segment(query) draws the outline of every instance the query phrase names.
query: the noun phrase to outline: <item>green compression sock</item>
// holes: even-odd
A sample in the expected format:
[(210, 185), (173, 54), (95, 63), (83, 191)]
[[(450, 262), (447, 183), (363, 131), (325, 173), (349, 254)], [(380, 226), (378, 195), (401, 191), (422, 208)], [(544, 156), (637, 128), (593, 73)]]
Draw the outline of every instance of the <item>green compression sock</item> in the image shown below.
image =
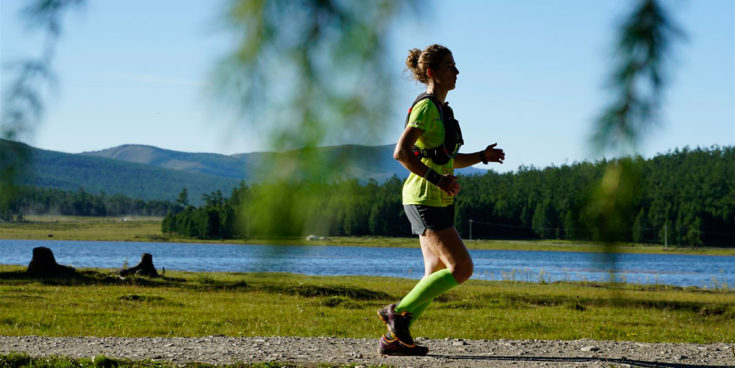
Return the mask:
[(413, 318), (409, 321), (409, 327), (414, 323), (417, 318), (423, 314), (423, 313), (433, 301), (434, 300), (430, 300), (417, 306), (412, 314)]
[(455, 278), (448, 269), (442, 269), (420, 280), (411, 291), (404, 297), (396, 308), (396, 312), (402, 312), (407, 311), (415, 315), (417, 312), (421, 313), (428, 305), (423, 308), (419, 308), (425, 303), (430, 303), (433, 299), (442, 294), (459, 285)]

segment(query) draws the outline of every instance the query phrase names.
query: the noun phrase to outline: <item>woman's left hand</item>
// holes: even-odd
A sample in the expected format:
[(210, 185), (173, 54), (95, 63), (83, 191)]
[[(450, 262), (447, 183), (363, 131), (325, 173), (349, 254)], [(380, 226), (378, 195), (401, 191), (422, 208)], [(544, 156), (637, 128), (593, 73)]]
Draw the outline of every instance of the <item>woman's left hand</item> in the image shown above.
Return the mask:
[(502, 164), (505, 157), (504, 150), (495, 148), (497, 145), (497, 143), (490, 144), (492, 145), (487, 146), (485, 150), (483, 151), (483, 155), (484, 161), (489, 162), (497, 162)]
[(438, 182), (438, 187), (447, 194), (451, 196), (455, 196), (459, 193), (460, 185), (456, 176), (450, 175), (443, 175), (442, 179)]

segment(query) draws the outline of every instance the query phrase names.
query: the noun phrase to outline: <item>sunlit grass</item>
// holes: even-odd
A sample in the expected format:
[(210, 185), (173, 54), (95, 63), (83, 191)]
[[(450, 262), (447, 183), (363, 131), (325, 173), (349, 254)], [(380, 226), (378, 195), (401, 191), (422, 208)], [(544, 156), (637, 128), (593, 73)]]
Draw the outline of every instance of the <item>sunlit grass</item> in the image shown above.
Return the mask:
[(54, 240), (77, 240), (100, 241), (155, 241), (164, 239), (161, 233), (161, 218), (155, 217), (86, 217), (64, 216), (26, 216), (25, 222), (11, 223), (0, 223), (0, 239)]
[[(87, 270), (75, 280), (41, 280), (26, 278), (21, 266), (0, 266), (0, 335), (85, 336), (201, 336), (219, 334), (230, 336), (326, 336), (368, 338), (379, 336), (385, 328), (376, 317), (375, 310), (388, 303), (395, 302), (414, 285), (415, 280), (379, 277), (329, 277), (263, 273), (259, 274), (167, 272), (163, 279), (119, 279)], [(548, 284), (473, 280), (440, 297), (413, 326), (414, 335), (437, 339), (449, 337), (475, 339), (574, 339), (629, 340), (649, 342), (735, 342), (735, 292), (717, 291), (654, 285), (634, 285), (595, 283), (554, 283)]]

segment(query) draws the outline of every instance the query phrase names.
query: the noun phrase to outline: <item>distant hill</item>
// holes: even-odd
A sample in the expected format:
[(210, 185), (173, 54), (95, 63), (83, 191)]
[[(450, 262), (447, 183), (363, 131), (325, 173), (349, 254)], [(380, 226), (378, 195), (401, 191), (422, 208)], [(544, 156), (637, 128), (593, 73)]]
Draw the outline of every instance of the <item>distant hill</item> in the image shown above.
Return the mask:
[(186, 187), (193, 203), (197, 203), (202, 193), (209, 193), (218, 189), (229, 195), (230, 191), (240, 183), (239, 179), (229, 178), (162, 168), (154, 166), (78, 154), (70, 154), (39, 149), (20, 143), (0, 139), (0, 145), (18, 145), (25, 148), (32, 162), (21, 181), (22, 184), (68, 190), (77, 190), (81, 188), (92, 193), (122, 194), (133, 198), (175, 200), (182, 188)]
[[(261, 152), (226, 155), (207, 153), (189, 153), (162, 149), (157, 147), (141, 145), (124, 145), (99, 151), (71, 154), (39, 149), (20, 143), (0, 139), (0, 145), (17, 145), (27, 148), (32, 161), (28, 174), (23, 180), (24, 184), (68, 190), (76, 190), (80, 188), (92, 193), (123, 194), (132, 198), (174, 200), (183, 187), (187, 187), (191, 202), (197, 203), (202, 194), (220, 190), (227, 194), (243, 180), (250, 183), (261, 181), (256, 169), (265, 159), (300, 154), (301, 150), (278, 153)], [(370, 178), (381, 182), (395, 175), (404, 179), (409, 172), (392, 158), (393, 145), (377, 146), (344, 145), (340, 146), (316, 148), (317, 156), (325, 159), (337, 157), (345, 159), (349, 163), (344, 173), (344, 178), (356, 178), (364, 183)], [(461, 174), (468, 175), (486, 172), (480, 169), (468, 168), (457, 171)]]
[[(81, 155), (101, 157), (144, 164), (195, 173), (205, 174), (256, 182), (262, 179), (257, 177), (257, 168), (265, 160), (274, 156), (282, 158), (289, 155), (298, 155), (302, 150), (295, 150), (281, 153), (265, 152), (260, 152), (236, 154), (230, 156), (210, 153), (191, 153), (167, 150), (151, 146), (139, 145), (123, 145), (104, 150), (92, 152), (85, 152)], [(355, 178), (365, 181), (371, 178), (381, 182), (395, 175), (404, 178), (408, 176), (408, 172), (400, 163), (392, 158), (394, 145), (372, 146), (348, 145), (322, 147), (316, 148), (317, 157), (322, 157), (324, 162), (330, 162), (335, 157), (339, 157), (349, 162), (345, 175), (348, 178)], [(484, 169), (466, 168), (457, 171), (463, 175), (470, 175), (484, 173)]]
[(148, 165), (156, 167), (200, 174), (210, 175), (232, 179), (247, 180), (251, 177), (247, 174), (254, 169), (246, 165), (247, 161), (231, 156), (208, 153), (191, 153), (168, 150), (146, 145), (122, 145), (100, 151), (84, 152), (79, 155), (90, 157), (97, 157)]

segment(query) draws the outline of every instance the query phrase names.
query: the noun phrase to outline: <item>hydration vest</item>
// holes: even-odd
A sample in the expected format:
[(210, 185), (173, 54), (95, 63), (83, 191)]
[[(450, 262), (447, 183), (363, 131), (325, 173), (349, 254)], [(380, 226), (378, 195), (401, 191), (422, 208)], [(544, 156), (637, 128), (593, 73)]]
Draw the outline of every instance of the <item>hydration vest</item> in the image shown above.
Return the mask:
[(425, 99), (430, 99), (436, 107), (440, 114), (444, 128), (444, 140), (442, 144), (436, 147), (422, 149), (417, 146), (413, 146), (412, 151), (415, 156), (421, 158), (429, 158), (435, 163), (439, 165), (445, 164), (455, 157), (459, 151), (459, 149), (464, 143), (458, 121), (454, 117), (453, 112), (448, 103), (442, 103), (433, 95), (423, 93), (418, 96), (409, 109), (404, 127), (407, 126), (411, 111), (416, 104)]

